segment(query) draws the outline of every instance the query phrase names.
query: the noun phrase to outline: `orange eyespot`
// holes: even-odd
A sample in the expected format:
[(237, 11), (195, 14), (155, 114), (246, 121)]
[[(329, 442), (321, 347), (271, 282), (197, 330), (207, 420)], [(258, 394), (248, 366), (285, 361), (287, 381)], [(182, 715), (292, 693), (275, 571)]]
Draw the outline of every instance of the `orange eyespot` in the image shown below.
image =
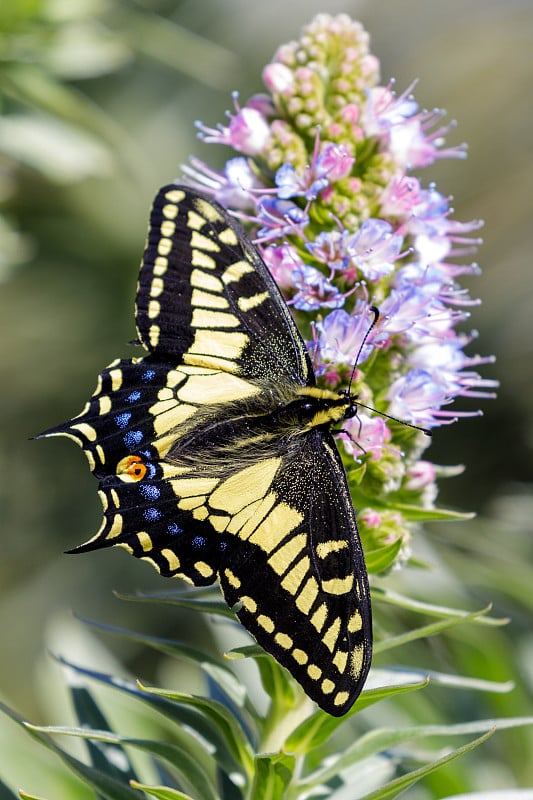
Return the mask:
[(134, 482), (142, 480), (145, 476), (147, 472), (147, 467), (139, 456), (129, 455), (122, 459), (117, 465), (117, 474), (120, 479), (126, 482)]

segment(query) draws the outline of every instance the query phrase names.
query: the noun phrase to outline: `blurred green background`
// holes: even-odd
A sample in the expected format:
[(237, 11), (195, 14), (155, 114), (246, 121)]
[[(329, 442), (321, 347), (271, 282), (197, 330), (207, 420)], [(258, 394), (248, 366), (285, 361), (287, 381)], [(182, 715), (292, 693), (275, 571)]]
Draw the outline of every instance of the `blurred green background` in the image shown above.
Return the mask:
[[(422, 107), (444, 107), (459, 126), (447, 137), (450, 144), (469, 142), (468, 161), (443, 161), (420, 175), (424, 181), (435, 180), (442, 194), (453, 194), (456, 219), (484, 218), (484, 244), (478, 256), (484, 275), (468, 281), (472, 295), (483, 297), (483, 305), (472, 309), (471, 326), (481, 331), (470, 351), (497, 355), (497, 364), (482, 371), (502, 381), (498, 400), (483, 402), (484, 416), (438, 430), (428, 456), (438, 464), (465, 463), (466, 473), (442, 484), (440, 504), (479, 513), (476, 523), (436, 525), (420, 545), (441, 559), (444, 582), (409, 574), (397, 578), (398, 584), (437, 601), (441, 590), (448, 604), (480, 607), (493, 600), (498, 616), (512, 616), (513, 624), (502, 634), (462, 631), (447, 647), (455, 668), (497, 680), (515, 679), (515, 693), (457, 713), (473, 715), (532, 713), (533, 659), (532, 482), (533, 306), (532, 237), (533, 187), (533, 5), (530, 0), (448, 0), (445, 4), (417, 0), (356, 2), (256, 0), (8, 0), (0, 5), (0, 209), (1, 445), (0, 696), (32, 719), (60, 723), (62, 714), (43, 687), (53, 672), (46, 648), (95, 664), (105, 660), (96, 641), (78, 640), (71, 612), (156, 633), (187, 629), (189, 617), (112, 599), (112, 590), (161, 588), (161, 579), (147, 567), (117, 551), (72, 558), (61, 553), (86, 539), (100, 524), (100, 505), (83, 455), (66, 440), (30, 441), (29, 437), (77, 413), (93, 390), (98, 371), (116, 356), (128, 356), (127, 342), (134, 337), (133, 297), (151, 201), (158, 187), (180, 175), (180, 166), (192, 153), (218, 166), (226, 154), (195, 139), (194, 119), (215, 125), (231, 105), (230, 91), (237, 88), (243, 99), (261, 90), (261, 71), (279, 44), (296, 36), (316, 12), (346, 12), (363, 23), (371, 35), (372, 49), (381, 61), (383, 83), (394, 77), (399, 92), (419, 77), (415, 95)], [(533, 785), (531, 732), (500, 733), (494, 756), (512, 785)], [(160, 668), (150, 655), (129, 645), (119, 655), (134, 674), (149, 676)], [(188, 634), (206, 647), (207, 630), (196, 628)], [(416, 653), (405, 650), (403, 662), (416, 664)], [(439, 668), (439, 650), (432, 649), (433, 668)]]

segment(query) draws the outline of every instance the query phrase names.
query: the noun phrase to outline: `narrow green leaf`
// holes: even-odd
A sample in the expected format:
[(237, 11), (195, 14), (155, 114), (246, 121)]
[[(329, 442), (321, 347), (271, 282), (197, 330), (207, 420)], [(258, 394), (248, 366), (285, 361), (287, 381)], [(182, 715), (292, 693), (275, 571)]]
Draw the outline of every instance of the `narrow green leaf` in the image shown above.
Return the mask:
[(293, 756), (283, 753), (268, 755), (258, 755), (255, 760), (255, 772), (250, 794), (253, 800), (280, 800), (284, 795), (285, 790), (291, 781), (296, 761)]
[(385, 571), (393, 564), (397, 557), (403, 544), (400, 538), (398, 540), (378, 549), (369, 551), (365, 551), (365, 561), (368, 572), (372, 574), (378, 574)]
[(130, 640), (135, 641), (169, 655), (187, 660), (198, 665), (227, 695), (238, 707), (243, 707), (246, 699), (246, 688), (230, 669), (212, 657), (186, 644), (170, 639), (144, 634), (82, 618), (79, 618), (86, 624), (94, 629)]
[(499, 682), (482, 679), (444, 673), (428, 670), (426, 674), (430, 682), (436, 684), (455, 688), (480, 691), (485, 691), (503, 694), (513, 690), (515, 686), (514, 681), (509, 681)]
[(197, 709), (205, 718), (210, 720), (219, 730), (232, 754), (247, 776), (251, 777), (253, 773), (253, 753), (245, 733), (235, 716), (223, 705), (217, 701), (196, 696), (145, 686), (139, 681), (138, 686), (147, 695), (154, 695)]
[(253, 658), (257, 663), (263, 688), (268, 696), (273, 699), (273, 706), (282, 714), (294, 705), (297, 689), (296, 683), (289, 673), (262, 648), (258, 645), (246, 645), (228, 651), (224, 656), (230, 660), (237, 660), (247, 658)]
[[(97, 742), (104, 742), (115, 747), (121, 748), (125, 745), (140, 749), (164, 760), (171, 764), (179, 774), (181, 780), (187, 789), (191, 790), (204, 800), (217, 800), (218, 794), (216, 789), (207, 772), (207, 754), (201, 763), (178, 745), (154, 740), (129, 737), (116, 734), (108, 731), (75, 727), (57, 726), (42, 726), (28, 725), (33, 730), (45, 733), (71, 736)], [(136, 778), (131, 778), (127, 781), (131, 784)]]
[(257, 645), (246, 645), (234, 648), (233, 648), (225, 653), (225, 657), (230, 660), (238, 660), (248, 658), (258, 659), (265, 656), (265, 652), (263, 648), (256, 644)]
[(409, 682), (415, 682), (423, 680), (427, 683), (451, 687), (455, 689), (462, 689), (493, 692), (502, 694), (511, 691), (515, 684), (511, 681), (499, 682), (438, 672), (430, 670), (396, 666), (389, 668), (374, 667), (371, 673), (374, 684), (378, 682), (381, 686), (393, 686)]
[[(18, 800), (19, 797), (22, 800), (48, 800), (43, 796), (39, 796), (32, 794), (26, 793), (24, 790), (20, 789), (18, 794), (18, 798), (11, 794), (7, 795), (1, 794), (2, 800), (11, 800), (11, 798)], [(4, 790), (3, 789), (3, 784), (0, 783), (0, 789)]]
[[(18, 796), (23, 796), (20, 789), (18, 795), (15, 795), (9, 787), (0, 779), (0, 797), (4, 800), (18, 800)], [(28, 800), (32, 800), (31, 796), (27, 794)], [(44, 800), (44, 798), (36, 798), (36, 800)]]
[(377, 790), (365, 795), (361, 800), (388, 800), (397, 796), (406, 789), (411, 786), (422, 778), (461, 756), (474, 749), (488, 739), (494, 733), (493, 729), (478, 738), (461, 747), (430, 763), (397, 778)]
[[(374, 586), (372, 589), (372, 597), (374, 601), (379, 601), (387, 603), (410, 610), (438, 617), (469, 617), (472, 612), (428, 603), (411, 598), (389, 589)], [(493, 626), (502, 626), (509, 622), (509, 618), (495, 618), (482, 615), (485, 609), (479, 612), (479, 615), (474, 622), (481, 624)], [(491, 610), (489, 606), (487, 610)]]
[(166, 787), (158, 786), (152, 786), (132, 781), (131, 786), (136, 789), (142, 790), (155, 797), (159, 800), (196, 800), (189, 795), (177, 790)]
[(31, 725), (20, 715), (0, 702), (0, 710), (20, 725), (35, 739), (58, 756), (62, 760), (66, 763), (70, 770), (96, 791), (108, 800), (139, 800), (139, 795), (126, 784), (106, 775), (101, 771), (82, 762), (59, 747), (49, 735), (37, 729), (32, 729)]
[(133, 49), (172, 67), (214, 88), (227, 90), (233, 86), (240, 75), (240, 66), (236, 54), (220, 45), (153, 13), (142, 13), (128, 5), (127, 22), (123, 29), (125, 35), (129, 37)]
[(6, 94), (29, 107), (41, 109), (61, 119), (66, 120), (95, 135), (112, 146), (115, 152), (127, 165), (136, 169), (136, 160), (139, 156), (136, 146), (126, 130), (122, 128), (103, 110), (85, 95), (73, 88), (55, 79), (37, 65), (19, 61), (15, 63), (5, 63), (2, 75), (2, 88)]
[(303, 795), (315, 786), (320, 786), (346, 769), (363, 760), (380, 753), (386, 753), (396, 746), (401, 745), (413, 740), (435, 736), (445, 736), (468, 735), (488, 732), (495, 728), (502, 729), (520, 727), (533, 724), (533, 716), (523, 718), (510, 718), (498, 720), (490, 719), (478, 720), (471, 722), (452, 725), (421, 725), (403, 729), (376, 729), (364, 734), (335, 759), (325, 766), (321, 767), (297, 783), (300, 791)]
[(92, 134), (77, 127), (65, 120), (61, 120), (51, 115), (33, 110), (32, 113), (9, 114), (0, 118), (0, 152), (20, 163), (38, 171), (50, 181), (54, 183), (67, 185), (91, 177), (109, 176), (113, 167), (113, 158), (110, 149), (99, 139)]
[[(97, 746), (92, 740), (88, 739), (87, 744), (92, 765), (108, 775), (127, 782), (138, 779), (127, 753), (118, 742), (106, 747)], [(109, 724), (87, 688), (83, 686), (76, 685), (70, 687), (74, 708), (79, 721), (84, 726), (84, 730), (91, 729), (100, 729), (111, 732)], [(116, 764), (121, 764), (120, 770)]]
[(294, 705), (295, 699), (295, 683), (289, 673), (270, 656), (264, 650), (260, 655), (255, 657), (259, 672), (263, 688), (272, 701), (272, 706), (279, 714), (283, 715), (286, 711)]
[(59, 656), (58, 661), (68, 666), (79, 674), (98, 681), (121, 692), (131, 695), (164, 715), (168, 719), (178, 726), (186, 726), (196, 732), (201, 739), (211, 751), (213, 756), (222, 769), (229, 774), (240, 769), (241, 765), (234, 755), (219, 727), (197, 709), (188, 704), (175, 702), (168, 699), (144, 692), (134, 683), (125, 679), (81, 667)]
[(133, 594), (114, 592), (117, 598), (131, 602), (156, 603), (167, 604), (193, 611), (224, 617), (235, 622), (236, 618), (234, 613), (222, 599), (219, 592), (193, 591), (188, 592), (181, 590), (161, 590), (148, 593), (137, 593)]
[(304, 755), (326, 742), (336, 729), (352, 716), (379, 701), (393, 696), (425, 687), (428, 683), (427, 679), (420, 680), (417, 675), (416, 681), (381, 687), (374, 689), (364, 690), (350, 711), (342, 717), (332, 717), (320, 709), (308, 717), (293, 730), (286, 740), (283, 747), (285, 752)]
[(443, 800), (533, 800), (533, 789), (504, 789), (500, 790), (492, 790), (449, 796)]
[(460, 624), (476, 621), (479, 617), (489, 613), (491, 606), (464, 616), (456, 616), (447, 618), (410, 630), (405, 633), (396, 636), (390, 637), (380, 642), (375, 643), (373, 649), (375, 654), (381, 653), (396, 647), (402, 646), (413, 641), (435, 635)]
[(445, 521), (464, 521), (474, 519), (476, 514), (472, 512), (460, 512), (449, 509), (437, 508), (429, 509), (409, 504), (393, 501), (391, 505), (396, 511), (399, 511), (406, 520), (414, 522)]
[(377, 510), (387, 510), (400, 512), (405, 520), (416, 522), (441, 521), (455, 521), (468, 520), (475, 517), (475, 513), (465, 512), (458, 512), (450, 509), (432, 508), (427, 508), (402, 502), (388, 496), (386, 500), (375, 497), (369, 497), (361, 491), (357, 481), (350, 480), (350, 489), (355, 508), (363, 508), (368, 506)]

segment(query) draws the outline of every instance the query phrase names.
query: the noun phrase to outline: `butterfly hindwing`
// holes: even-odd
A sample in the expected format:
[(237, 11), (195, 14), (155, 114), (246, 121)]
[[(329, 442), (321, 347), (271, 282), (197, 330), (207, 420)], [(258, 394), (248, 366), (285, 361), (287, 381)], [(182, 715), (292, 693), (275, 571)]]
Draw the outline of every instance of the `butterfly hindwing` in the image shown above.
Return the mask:
[(362, 688), (370, 666), (371, 648), (371, 623), (368, 582), (354, 514), (342, 465), (331, 435), (316, 431), (288, 459), (284, 459), (261, 506), (236, 534), (237, 541), (229, 543), (228, 554), (220, 573), (220, 581), (228, 604), (236, 608), (238, 617), (260, 644), (293, 674), (311, 698), (333, 715), (341, 715), (349, 709)]

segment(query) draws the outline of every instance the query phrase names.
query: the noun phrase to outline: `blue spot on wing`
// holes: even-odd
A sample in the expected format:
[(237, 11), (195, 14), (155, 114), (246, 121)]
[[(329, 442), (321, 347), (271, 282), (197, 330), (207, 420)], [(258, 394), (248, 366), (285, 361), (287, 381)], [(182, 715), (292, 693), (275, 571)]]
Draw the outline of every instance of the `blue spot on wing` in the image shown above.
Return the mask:
[(151, 369), (148, 369), (142, 374), (141, 379), (145, 382), (149, 382), (153, 380), (156, 374), (155, 370)]
[(124, 435), (123, 440), (127, 448), (131, 450), (135, 449), (142, 441), (144, 437), (143, 433), (137, 430), (135, 431), (129, 431)]
[(129, 412), (124, 412), (115, 416), (115, 422), (118, 427), (122, 429), (126, 428), (131, 418), (132, 414)]
[(131, 403), (137, 402), (141, 397), (141, 392), (137, 390), (136, 390), (132, 392), (126, 397), (126, 402)]
[(196, 536), (193, 538), (191, 543), (193, 547), (198, 548), (205, 546), (206, 542), (207, 541), (205, 537), (201, 536)]
[(151, 500), (157, 500), (160, 496), (161, 493), (159, 488), (152, 484), (141, 484), (139, 488), (141, 493), (144, 498)]
[(158, 520), (161, 516), (161, 512), (156, 508), (151, 507), (144, 510), (143, 515), (147, 521), (154, 521)]
[(177, 535), (183, 532), (182, 528), (176, 523), (175, 522), (171, 523), (167, 526), (167, 531), (172, 535)]

